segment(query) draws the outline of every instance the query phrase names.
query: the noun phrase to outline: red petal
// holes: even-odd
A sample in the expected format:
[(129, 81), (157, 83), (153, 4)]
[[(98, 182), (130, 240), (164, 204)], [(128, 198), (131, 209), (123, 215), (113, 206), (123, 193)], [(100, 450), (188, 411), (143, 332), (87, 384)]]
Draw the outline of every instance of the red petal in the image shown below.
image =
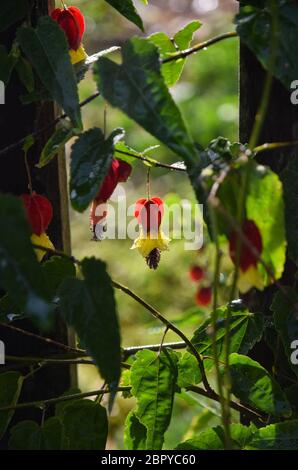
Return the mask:
[(140, 199), (136, 202), (135, 211), (135, 216), (138, 220), (140, 224), (147, 233), (152, 231), (157, 232), (161, 224), (163, 213), (163, 203), (161, 199), (156, 197), (148, 199)]
[(189, 271), (189, 276), (191, 280), (197, 282), (203, 279), (204, 277), (204, 271), (201, 267), (197, 265), (192, 265)]
[(33, 193), (32, 196), (28, 194), (24, 194), (21, 196), (26, 212), (28, 220), (31, 226), (32, 230), (34, 234), (39, 235), (46, 231), (52, 219), (53, 215), (53, 209), (51, 204), (49, 200), (45, 197), (35, 193)]
[(85, 23), (84, 18), (82, 14), (78, 8), (74, 7), (62, 9), (56, 9), (52, 12), (51, 16), (60, 26), (64, 31), (67, 37), (70, 49), (77, 50), (80, 46), (85, 29)]
[(105, 202), (110, 198), (114, 191), (118, 183), (118, 169), (119, 165), (118, 161), (114, 159), (112, 162), (110, 169), (103, 182), (97, 195), (95, 199), (97, 200), (101, 200)]
[(84, 35), (85, 29), (85, 20), (83, 15), (79, 9), (80, 8), (78, 8), (74, 6), (71, 6), (67, 8), (73, 15), (77, 21), (77, 22), (79, 26), (81, 37)]
[(142, 198), (138, 200), (137, 200), (135, 204), (135, 208), (134, 215), (139, 221), (140, 223), (139, 216), (141, 211), (143, 207), (147, 200), (146, 198)]
[(52, 19), (56, 21), (58, 21), (58, 19), (61, 14), (63, 10), (64, 9), (56, 8), (51, 14)]
[(197, 305), (201, 306), (205, 306), (209, 305), (212, 299), (212, 291), (211, 287), (204, 287), (199, 289), (196, 295), (196, 301)]
[(121, 182), (126, 182), (129, 177), (130, 177), (132, 170), (132, 168), (130, 164), (126, 162), (121, 160), (117, 160), (119, 164), (118, 171), (118, 181)]
[[(249, 241), (260, 255), (263, 249), (262, 238), (259, 230), (257, 226), (254, 221), (250, 220), (245, 220), (242, 225), (242, 231), (245, 236)], [(253, 253), (250, 247), (241, 242), (240, 259), (240, 267), (243, 272), (246, 272), (250, 266), (257, 266), (258, 261), (258, 257)], [(236, 258), (237, 244), (238, 236), (236, 231), (233, 231), (229, 239), (229, 248), (230, 256), (234, 264), (236, 263)]]

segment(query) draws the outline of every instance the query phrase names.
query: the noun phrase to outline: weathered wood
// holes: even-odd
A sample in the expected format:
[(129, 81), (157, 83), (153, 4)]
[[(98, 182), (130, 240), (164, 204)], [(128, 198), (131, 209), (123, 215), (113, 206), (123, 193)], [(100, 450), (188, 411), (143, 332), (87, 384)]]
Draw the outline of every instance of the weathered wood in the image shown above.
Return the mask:
[[(249, 49), (242, 44), (240, 50), (240, 141), (244, 143), (248, 141), (253, 126), (254, 120), (261, 98), (265, 74), (263, 68)], [(279, 81), (274, 80), (271, 96), (270, 103), (265, 122), (258, 144), (271, 142), (298, 140), (298, 106), (294, 106), (290, 100), (290, 94)], [(258, 162), (268, 165), (272, 170), (279, 174), (282, 172), (290, 158), (298, 151), (293, 148), (289, 147), (282, 149), (262, 153), (257, 158)], [(262, 292), (255, 291), (244, 298), (248, 303), (251, 310), (261, 312), (265, 315), (271, 315), (270, 307), (273, 297), (277, 290), (275, 286), (270, 286)], [(249, 355), (259, 362), (271, 372), (274, 359), (272, 352), (263, 340), (253, 348)], [(288, 258), (281, 282), (285, 285), (293, 285), (295, 277), (296, 270), (295, 266)]]
[[(38, 161), (41, 150), (54, 129), (48, 129), (29, 152), (28, 157), (33, 183), (33, 188), (39, 193), (46, 195), (52, 203), (54, 208), (54, 217), (48, 231), (50, 237), (56, 248), (70, 252), (70, 238), (65, 161), (65, 157), (63, 153), (42, 170), (38, 170), (35, 165)], [(6, 90), (6, 105), (0, 105), (0, 139), (2, 148), (18, 140), (24, 136), (52, 121), (56, 115), (53, 103), (39, 103), (23, 106), (20, 101), (20, 96), (27, 93), (14, 72), (12, 78)], [(31, 401), (37, 399), (54, 397), (64, 392), (73, 383), (71, 369), (68, 367), (52, 366), (40, 371), (32, 379), (26, 380), (21, 399), (25, 401)], [(24, 155), (22, 149), (18, 148), (2, 156), (0, 178), (0, 191), (19, 195), (28, 191), (28, 185), (24, 162)], [(58, 352), (42, 342), (11, 331), (4, 327), (0, 327), (0, 339), (4, 341), (6, 346), (6, 353), (12, 355), (40, 355)], [(54, 7), (54, 0), (31, 1), (32, 11), (32, 25), (36, 24), (37, 18), (47, 13)], [(66, 326), (61, 320), (57, 320), (55, 331), (50, 336), (61, 343), (68, 343), (68, 331)], [(5, 45), (9, 51), (15, 36), (15, 31), (18, 25), (15, 25), (0, 35), (0, 43)], [(42, 411), (29, 409), (15, 415), (14, 422), (24, 418), (40, 420)], [(16, 322), (16, 326), (38, 332), (28, 321)]]

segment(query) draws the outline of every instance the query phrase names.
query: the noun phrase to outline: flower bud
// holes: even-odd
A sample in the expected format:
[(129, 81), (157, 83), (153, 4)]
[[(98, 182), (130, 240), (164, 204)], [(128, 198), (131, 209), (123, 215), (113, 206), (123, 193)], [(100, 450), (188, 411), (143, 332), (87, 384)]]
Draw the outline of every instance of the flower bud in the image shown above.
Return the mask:
[(46, 231), (52, 219), (53, 215), (53, 210), (52, 205), (49, 200), (45, 197), (34, 192), (32, 195), (28, 194), (23, 194), (21, 196), (28, 220), (31, 226), (33, 234), (35, 234), (39, 236)]
[(67, 37), (70, 49), (76, 50), (80, 47), (85, 29), (85, 22), (84, 17), (81, 12), (78, 8), (74, 6), (69, 6), (71, 7), (58, 8), (53, 11), (51, 15), (52, 19), (55, 20), (64, 31)]

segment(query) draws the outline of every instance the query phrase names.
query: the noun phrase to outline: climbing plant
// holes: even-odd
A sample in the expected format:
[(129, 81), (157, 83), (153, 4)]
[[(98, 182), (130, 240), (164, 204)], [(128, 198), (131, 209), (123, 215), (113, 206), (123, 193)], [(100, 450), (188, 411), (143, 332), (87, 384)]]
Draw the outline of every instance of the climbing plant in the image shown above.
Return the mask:
[[(45, 194), (39, 194), (32, 183), (28, 161), (30, 148), (41, 137), (38, 129), (6, 148), (0, 148), (1, 159), (13, 148), (22, 147), (27, 164), (28, 192), (19, 196), (0, 194), (0, 285), (5, 293), (0, 301), (1, 322), (13, 328), (15, 320), (28, 317), (42, 332), (41, 341), (56, 342), (48, 337), (58, 316), (77, 333), (77, 347), (64, 346), (64, 352), (54, 356), (6, 357), (8, 364), (0, 374), (0, 437), (8, 436), (9, 448), (14, 450), (29, 449), (104, 449), (107, 441), (109, 416), (118, 393), (135, 398), (135, 406), (126, 418), (124, 434), (125, 449), (163, 449), (165, 433), (171, 421), (174, 400), (177, 394), (192, 393), (219, 403), (221, 412), (221, 426), (192, 434), (190, 439), (175, 444), (179, 450), (230, 449), (298, 449), (297, 357), (298, 325), (298, 303), (295, 283), (286, 286), (282, 278), (287, 257), (297, 265), (298, 218), (296, 214), (298, 158), (291, 158), (281, 176), (257, 161), (262, 152), (297, 145), (297, 142), (259, 142), (262, 129), (265, 125), (273, 80), (278, 79), (290, 94), (298, 75), (297, 42), (298, 4), (293, 0), (241, 1), (233, 30), (192, 46), (193, 36), (202, 24), (196, 19), (170, 38), (163, 31), (147, 37), (142, 21), (132, 0), (105, 0), (144, 33), (128, 40), (121, 48), (116, 46), (89, 56), (83, 45), (85, 27), (84, 12), (63, 2), (33, 27), (30, 21), (32, 3), (21, 0), (0, 2), (0, 32), (19, 22), (11, 51), (0, 45), (1, 79), (7, 86), (16, 72), (27, 90), (20, 98), (24, 104), (53, 100), (64, 112), (55, 120), (56, 129), (41, 152), (38, 169), (48, 166), (69, 140), (75, 138), (70, 155), (69, 197), (72, 208), (79, 212), (90, 210), (90, 224), (94, 239), (104, 239), (108, 202), (118, 184), (134, 178), (133, 165), (139, 161), (153, 180), (155, 167), (161, 167), (189, 179), (199, 203), (204, 205), (205, 243), (212, 248), (211, 262), (190, 266), (190, 278), (199, 285), (196, 300), (199, 307), (210, 306), (210, 312), (189, 338), (176, 322), (170, 321), (127, 286), (120, 284), (104, 262), (94, 258), (77, 259), (56, 249), (47, 234), (55, 209)], [(216, 135), (205, 149), (191, 135), (169, 89), (180, 79), (186, 59), (208, 47), (208, 55), (216, 42), (234, 40), (239, 37), (266, 70), (264, 89), (249, 141), (238, 143)], [(67, 389), (64, 395), (32, 402), (18, 402), (24, 381), (51, 364), (64, 364), (68, 361), (77, 364), (95, 364), (105, 384), (101, 389), (88, 392)], [(85, 129), (80, 109), (97, 98), (122, 111), (177, 156), (171, 165), (127, 145), (121, 124), (109, 134), (102, 128)], [(147, 197), (136, 201), (134, 216), (140, 232), (133, 245), (150, 269), (157, 269), (171, 242), (162, 229), (165, 204), (163, 200), (150, 194), (149, 187)], [(165, 330), (159, 347), (122, 348), (114, 291), (119, 290), (144, 307)], [(253, 310), (245, 298), (252, 290), (261, 292), (274, 288), (271, 313)], [(271, 347), (276, 360), (269, 371), (249, 355), (255, 344), (264, 341)], [(79, 102), (77, 86), (90, 68), (98, 90), (83, 102)], [(15, 409), (41, 408), (41, 423), (27, 420), (10, 425)], [(165, 344), (164, 339), (169, 330), (177, 335), (177, 343)], [(101, 401), (103, 395), (109, 395), (108, 406), (104, 407)], [(48, 417), (46, 411), (54, 405), (56, 410)]]

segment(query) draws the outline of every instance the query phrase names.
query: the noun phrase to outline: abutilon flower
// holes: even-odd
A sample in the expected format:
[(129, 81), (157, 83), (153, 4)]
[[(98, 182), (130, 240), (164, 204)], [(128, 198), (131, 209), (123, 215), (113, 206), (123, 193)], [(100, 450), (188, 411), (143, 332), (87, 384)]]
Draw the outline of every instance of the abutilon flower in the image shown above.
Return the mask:
[(82, 44), (82, 40), (85, 30), (85, 22), (84, 17), (79, 8), (74, 6), (66, 7), (62, 8), (56, 8), (51, 14), (52, 19), (56, 21), (66, 34), (69, 46), (71, 60), (73, 65), (86, 59), (88, 56)]
[(138, 200), (135, 205), (135, 212), (134, 214), (140, 225), (140, 235), (134, 242), (132, 249), (136, 249), (137, 248), (140, 253), (145, 259), (150, 269), (157, 269), (161, 255), (161, 251), (168, 250), (168, 246), (170, 241), (163, 233), (160, 228), (163, 214), (164, 212), (164, 203), (159, 197), (153, 197), (148, 199), (144, 198)]
[(200, 266), (196, 265), (192, 265), (190, 268), (189, 272), (189, 276), (192, 281), (197, 282), (201, 280), (205, 277), (205, 273), (203, 269)]
[(195, 297), (197, 305), (201, 306), (205, 306), (209, 305), (212, 299), (212, 288), (210, 287), (201, 287), (197, 292)]
[(101, 240), (106, 229), (107, 206), (106, 203), (113, 193), (119, 182), (126, 182), (130, 175), (131, 175), (132, 169), (131, 165), (124, 161), (116, 159), (113, 159), (108, 173), (104, 179), (102, 184), (90, 208), (90, 228), (93, 234), (93, 240)]
[(253, 287), (255, 287), (262, 290), (264, 286), (262, 278), (257, 268), (258, 260), (258, 255), (262, 254), (263, 247), (262, 238), (259, 229), (253, 220), (246, 220), (242, 223), (242, 232), (247, 239), (254, 248), (254, 250), (242, 241), (238, 241), (238, 235), (236, 231), (232, 232), (229, 238), (229, 250), (230, 256), (234, 264), (236, 264), (237, 252), (237, 242), (241, 245), (239, 255), (239, 264), (240, 272), (238, 282), (239, 290), (243, 293), (245, 293)]
[[(53, 216), (53, 209), (51, 204), (49, 200), (45, 197), (34, 192), (31, 194), (25, 194), (21, 195), (21, 199), (23, 203), (26, 215), (32, 231), (31, 240), (32, 244), (33, 244), (45, 247), (45, 248), (54, 249), (54, 247), (46, 232), (51, 221)], [(39, 261), (41, 261), (46, 254), (46, 252), (39, 249), (35, 249), (36, 254)]]

